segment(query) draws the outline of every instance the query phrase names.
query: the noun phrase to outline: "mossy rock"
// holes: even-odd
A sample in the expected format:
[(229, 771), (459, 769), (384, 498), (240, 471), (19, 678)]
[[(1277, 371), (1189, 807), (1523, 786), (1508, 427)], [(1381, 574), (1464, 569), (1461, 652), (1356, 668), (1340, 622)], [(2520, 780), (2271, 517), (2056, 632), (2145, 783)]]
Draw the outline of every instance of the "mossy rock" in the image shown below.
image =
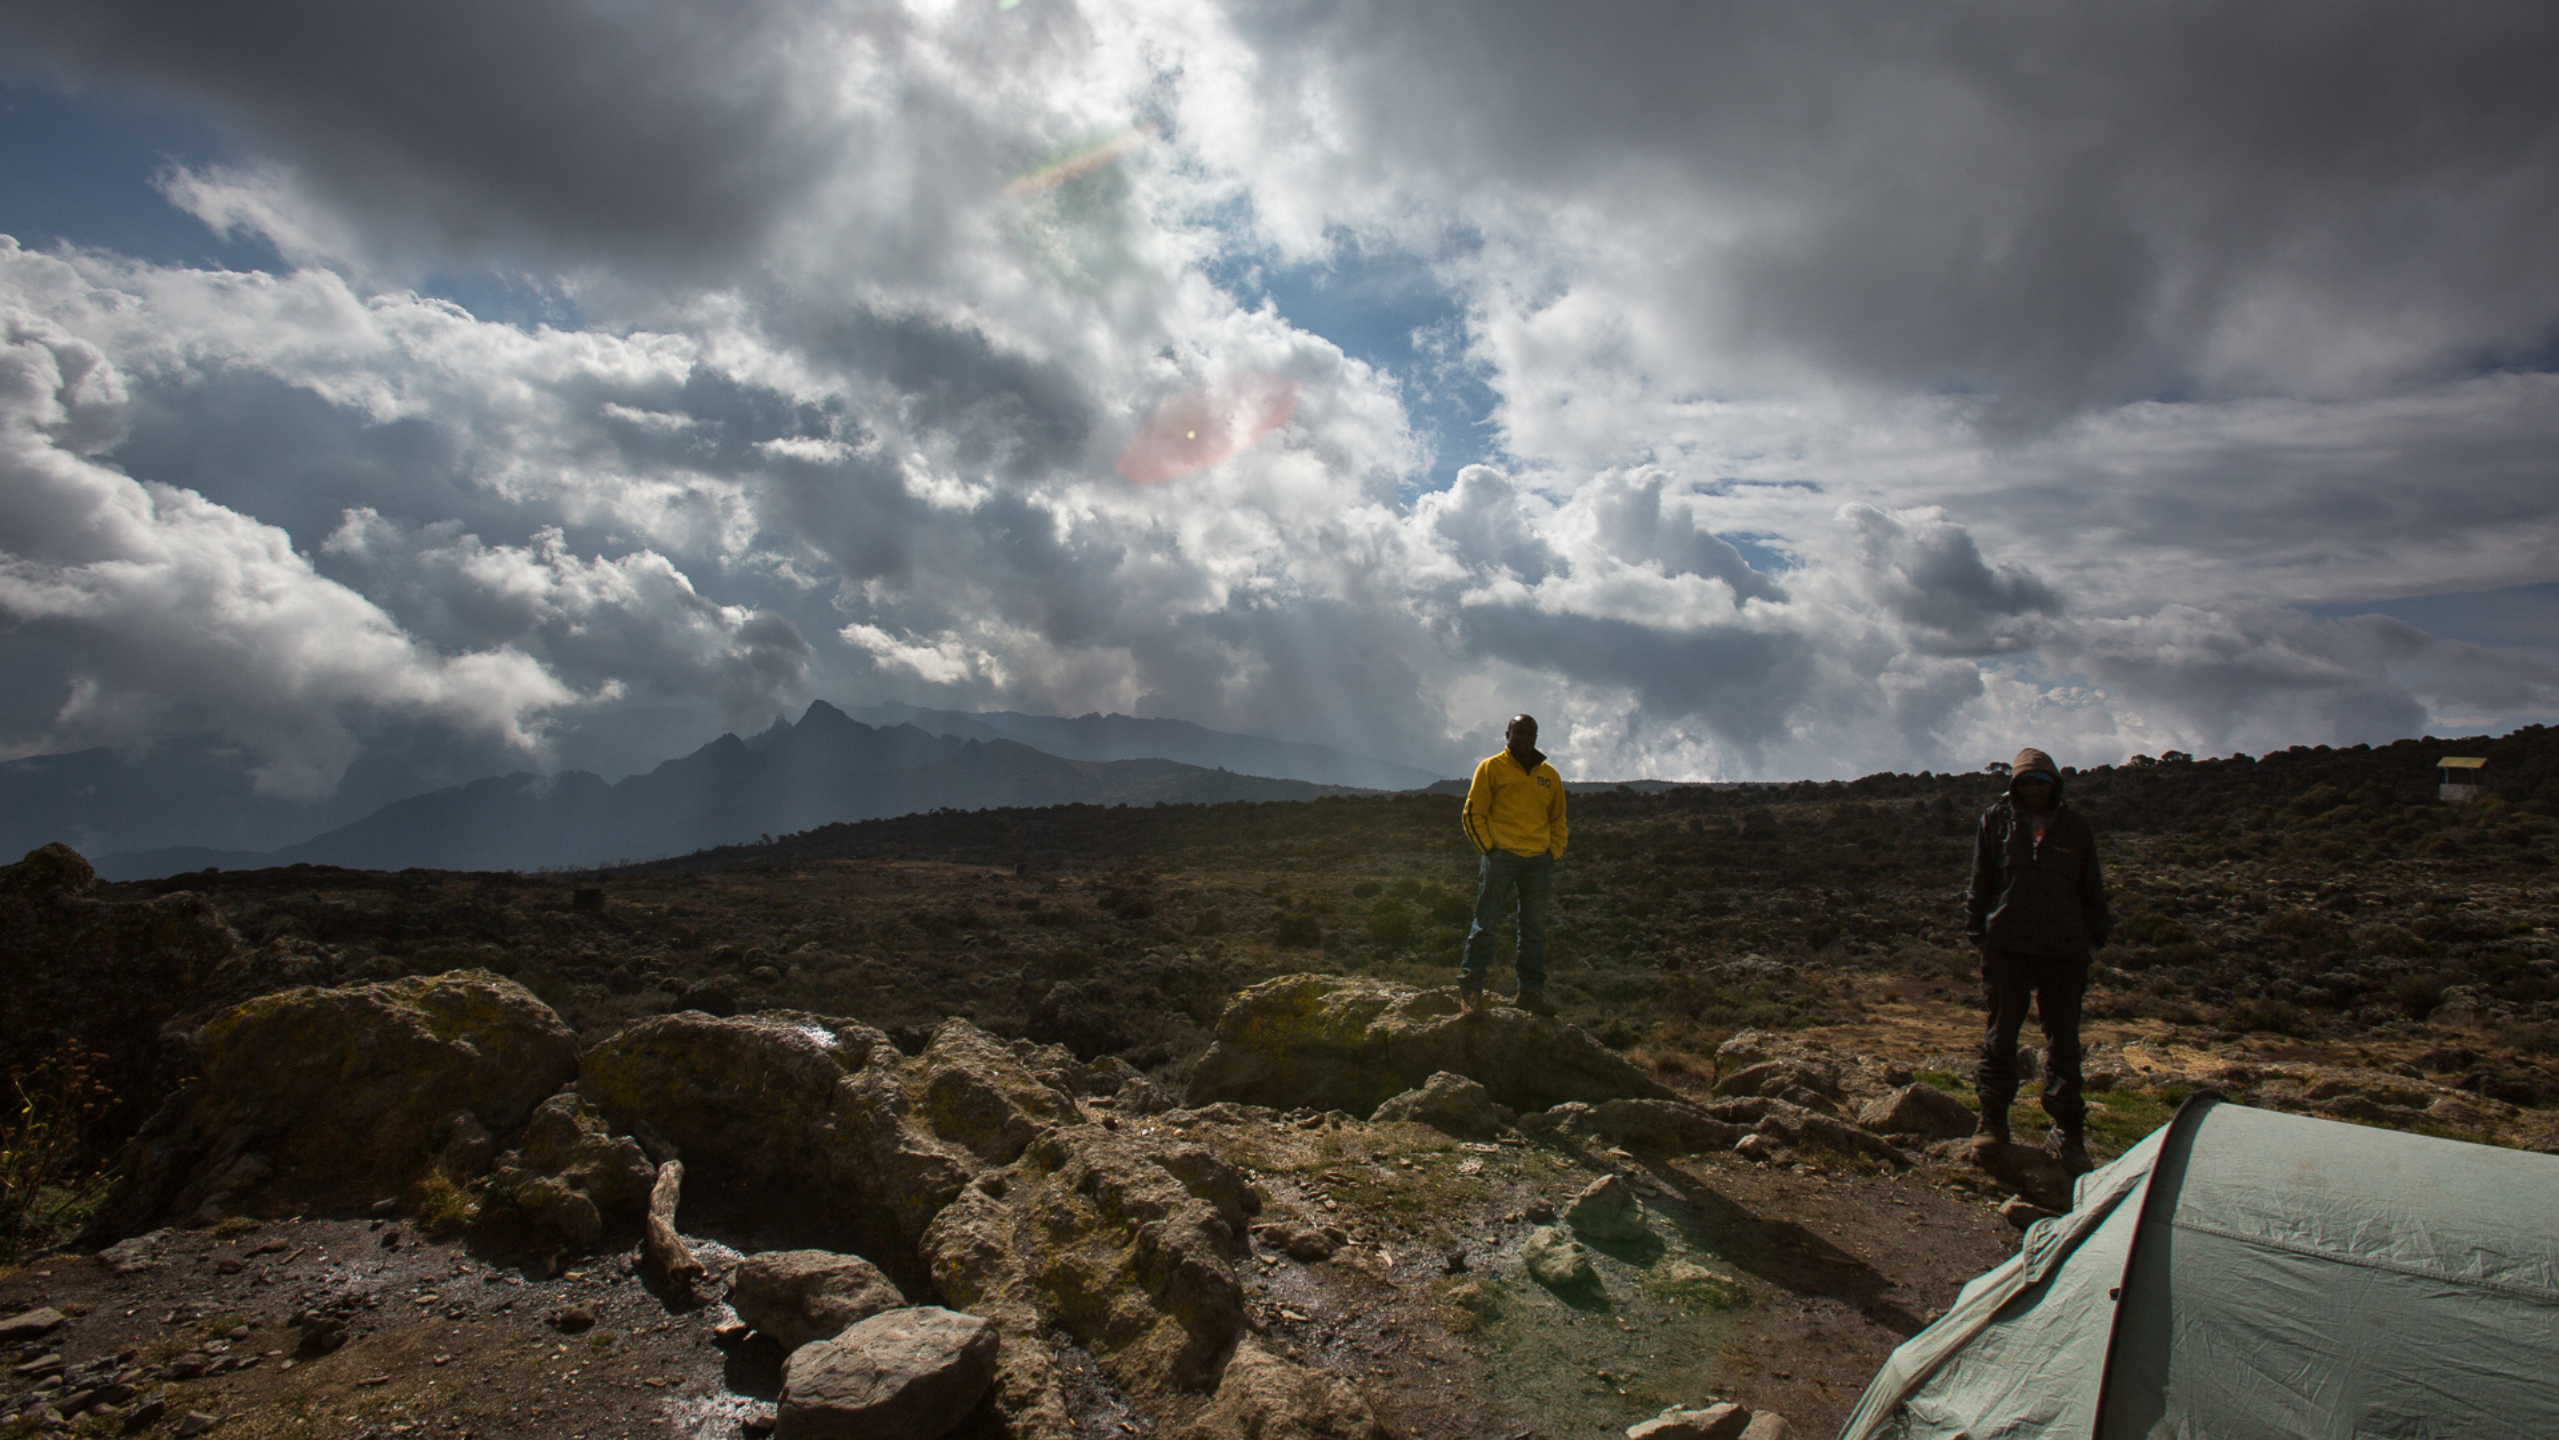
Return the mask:
[(516, 1208), (535, 1221), (551, 1226), (581, 1248), (594, 1246), (610, 1225), (637, 1220), (646, 1210), (656, 1171), (634, 1138), (613, 1134), (598, 1110), (572, 1089), (550, 1097), (530, 1116), (521, 1146), (499, 1160), (491, 1178), (493, 1188), (511, 1196)]
[(251, 1000), (211, 1019), (193, 1037), (202, 1076), (165, 1105), (127, 1151), (123, 1179), (102, 1215), (101, 1226), (126, 1234), (159, 1220), (239, 1210), (345, 1209), (405, 1193), (433, 1166), (450, 1117), (467, 1110), (498, 1136), (520, 1131), (536, 1106), (577, 1076), (576, 1038), (551, 1010), (519, 985), (483, 971), (465, 971), (348, 987), (291, 989)]
[(1301, 974), (1271, 979), (1237, 994), (1218, 1021), (1216, 1041), (1198, 1062), (1188, 1090), (1192, 1104), (1228, 1101), (1288, 1108), (1340, 1109), (1367, 1117), (1388, 1098), (1421, 1087), (1438, 1071), (1480, 1082), (1494, 1102), (1522, 1114), (1573, 1101), (1595, 1104), (1625, 1098), (1672, 1099), (1673, 1092), (1575, 1026), (1500, 1005), (1473, 1016), (1462, 1015), (1454, 989), (1425, 990), (1360, 976)]

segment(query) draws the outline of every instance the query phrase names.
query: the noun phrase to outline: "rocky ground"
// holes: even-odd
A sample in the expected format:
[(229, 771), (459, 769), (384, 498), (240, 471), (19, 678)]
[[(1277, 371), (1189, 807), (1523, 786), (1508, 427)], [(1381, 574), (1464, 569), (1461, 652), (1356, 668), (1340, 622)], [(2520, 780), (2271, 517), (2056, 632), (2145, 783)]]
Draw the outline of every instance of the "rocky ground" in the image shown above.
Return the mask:
[[(74, 856), (0, 869), (10, 1067), (60, 1163), (12, 1189), (13, 1240), (34, 1257), (0, 1273), (0, 1317), (51, 1307), (61, 1324), (0, 1343), (0, 1433), (733, 1435), (770, 1421), (780, 1347), (631, 1262), (650, 1168), (663, 1150), (694, 1164), (682, 1229), (720, 1272), (738, 1256), (806, 1243), (879, 1259), (908, 1297), (1003, 1316), (1039, 1350), (1009, 1353), (998, 1396), (964, 1425), (987, 1434), (1242, 1434), (1295, 1394), (1312, 1433), (1601, 1437), (1672, 1404), (1730, 1397), (1787, 1415), (1799, 1433), (1827, 1433), (1882, 1355), (2014, 1245), (2011, 1197), (2064, 1202), (2023, 1149), (1976, 1164), (1949, 1140), (1854, 1123), (1914, 1081), (1960, 1126), (1973, 1015), (1965, 953), (1951, 941), (1971, 817), (1996, 781), (1981, 775), (1577, 797), (1551, 987), (1586, 1095), (1498, 1093), (1521, 1057), (1421, 1041), (1395, 1079), (1293, 1093), (1211, 1046), (1241, 992), (1273, 977), (1320, 972), (1421, 1007), (1396, 1023), (1423, 1037), (1453, 1034), (1432, 1001), (1447, 981), (1470, 877), (1451, 798), (915, 816), (600, 877), (402, 874), (296, 868), (99, 886)], [(2181, 758), (2080, 775), (2125, 920), (2091, 992), (2094, 1123), (2101, 1158), (2159, 1125), (2188, 1093), (2463, 1139), (2559, 1150), (2559, 890), (2549, 884), (2559, 744), (2541, 733), (2248, 761)], [(736, 1038), (689, 1027), (825, 1016), (818, 1029), (928, 1099), (953, 1074), (1034, 1118), (984, 1134), (935, 1109), (873, 1097), (904, 1117), (872, 1160), (997, 1237), (977, 1250), (869, 1194), (860, 1176), (726, 1148), (635, 1078), (659, 1053), (626, 1037)], [(448, 1068), (393, 1125), (319, 1124), (300, 1159), (242, 1137), (278, 1095), (320, 1091), (256, 1056), (352, 1042), (365, 1008), (243, 1018), (232, 1008), (297, 985), (372, 988), (477, 970), (521, 984), (523, 1049), (501, 1075)], [(1143, 1290), (1175, 1338), (1084, 1308), (1003, 1259), (1103, 1222), (1054, 1178), (1157, 1197), (1205, 1274), (1232, 1274), (1205, 1291)], [(1510, 1118), (1449, 1123), (1392, 1096), (1437, 1068), (1477, 1075)], [(1573, 1197), (1612, 1174), (1641, 1201), (1642, 1233), (1611, 1240), (1575, 1229)], [(2431, 799), (2434, 752), (2488, 753), (2500, 798), (2455, 810)], [(467, 1006), (358, 1048), (443, 1066), (438, 1026), (482, 1023)], [(573, 1075), (594, 1103), (553, 1108), (560, 1155), (541, 1161), (534, 1103)], [(1260, 1411), (1199, 1371), (1207, 1349), (1247, 1357)], [(83, 1183), (173, 1093), (196, 1108)], [(334, 1187), (286, 1184), (340, 1150), (363, 1160)], [(44, 1249), (82, 1219), (129, 1249)], [(1530, 1277), (1560, 1240), (1587, 1278)], [(857, 1224), (775, 1198), (835, 1194)]]
[[(1832, 1429), (1881, 1355), (2013, 1246), (2014, 1232), (1974, 1190), (1936, 1176), (1806, 1160), (1756, 1164), (1730, 1152), (1642, 1157), (1589, 1144), (1458, 1140), (1424, 1125), (1210, 1107), (1130, 1120), (1138, 1134), (1195, 1142), (1234, 1160), (1267, 1197), (1266, 1213), (1303, 1218), (1260, 1229), (1240, 1266), (1247, 1330), (1276, 1355), (1350, 1380), (1392, 1434), (1609, 1437), (1671, 1405), (1731, 1397), (1783, 1413), (1808, 1435)], [(769, 1426), (780, 1387), (781, 1349), (760, 1335), (734, 1336), (727, 1306), (684, 1302), (651, 1283), (628, 1250), (566, 1259), (481, 1238), (425, 1239), (413, 1214), (370, 1220), (278, 1218), (159, 1230), (104, 1256), (53, 1255), (0, 1278), (0, 1312), (53, 1306), (65, 1323), (11, 1347), (13, 1402), (89, 1398), (77, 1432), (176, 1434), (196, 1415), (241, 1436), (732, 1436)], [(1528, 1277), (1521, 1251), (1576, 1195), (1609, 1174), (1631, 1180), (1645, 1223), (1638, 1239), (1587, 1241), (1592, 1283), (1554, 1290)], [(1131, 1395), (1070, 1345), (1073, 1429), (1086, 1439), (1179, 1432), (1196, 1415)], [(731, 1218), (687, 1223), (754, 1249), (774, 1240)], [(715, 1268), (737, 1251), (699, 1232), (693, 1239)], [(38, 1403), (0, 1434), (38, 1432)]]

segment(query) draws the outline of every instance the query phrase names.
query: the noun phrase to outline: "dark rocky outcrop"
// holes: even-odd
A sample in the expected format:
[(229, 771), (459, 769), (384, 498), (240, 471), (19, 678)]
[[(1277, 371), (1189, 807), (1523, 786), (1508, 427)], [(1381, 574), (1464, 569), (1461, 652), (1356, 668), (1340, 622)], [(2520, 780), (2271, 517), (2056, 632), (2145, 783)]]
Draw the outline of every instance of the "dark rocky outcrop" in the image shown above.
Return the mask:
[(645, 1212), (656, 1173), (636, 1139), (612, 1133), (598, 1110), (571, 1088), (546, 1099), (529, 1118), (520, 1147), (499, 1159), (491, 1175), (492, 1187), (507, 1195), (524, 1216), (557, 1231), (580, 1249), (595, 1246), (608, 1228), (633, 1223)]
[(1003, 1043), (960, 1021), (945, 1023), (920, 1055), (909, 1059), (880, 1031), (847, 1019), (775, 1011), (728, 1019), (688, 1011), (643, 1022), (605, 1039), (584, 1056), (581, 1089), (621, 1129), (651, 1128), (679, 1150), (698, 1181), (783, 1195), (821, 1221), (832, 1245), (873, 1259), (909, 1292), (925, 1280), (917, 1258), (925, 1228), (982, 1170), (1011, 1163), (1044, 1127), (1081, 1118), (1074, 1099), (1037, 1079)]
[(1224, 1100), (1288, 1109), (1301, 1106), (1369, 1115), (1386, 1099), (1424, 1085), (1432, 1074), (1445, 1071), (1476, 1080), (1496, 1103), (1524, 1113), (1567, 1102), (1595, 1103), (1624, 1098), (1673, 1099), (1673, 1092), (1577, 1028), (1506, 1006), (1464, 1016), (1454, 990), (1422, 990), (1364, 977), (1303, 974), (1272, 979), (1239, 993), (1218, 1020), (1216, 1041), (1198, 1062), (1188, 1090), (1192, 1104)]
[(1056, 1363), (1041, 1337), (1060, 1330), (1090, 1352), (1126, 1391), (1143, 1395), (1208, 1389), (1243, 1327), (1242, 1289), (1235, 1270), (1256, 1203), (1241, 1173), (1203, 1148), (1092, 1124), (1064, 1084), (1083, 1084), (1093, 1072), (1052, 1047), (1008, 1045), (959, 1020), (939, 1026), (919, 1055), (906, 1056), (882, 1033), (848, 1020), (773, 1011), (729, 1020), (688, 1013), (641, 1022), (588, 1051), (579, 1087), (616, 1126), (653, 1131), (681, 1151), (693, 1172), (759, 1193), (792, 1195), (908, 1295), (927, 1294), (996, 1322), (1004, 1336), (996, 1359), (997, 1403), (1017, 1437), (1062, 1437), (1072, 1433)]
[(999, 1398), (1017, 1434), (1057, 1434), (1066, 1421), (1054, 1365), (1044, 1349), (1014, 1339), (1061, 1327), (1078, 1338), (1123, 1388), (1140, 1395), (1208, 1389), (1244, 1323), (1243, 1291), (1236, 1269), (1257, 1204), (1242, 1174), (1202, 1147), (1152, 1140), (1094, 1126), (1074, 1126), (1044, 1133), (1015, 1163), (975, 1184), (937, 1218), (924, 1240), (934, 1282), (948, 1301), (999, 1321), (1008, 1337), (999, 1369)]
[(110, 1144), (139, 1128), (188, 1070), (184, 1048), (164, 1041), (162, 1029), (179, 1016), (290, 983), (291, 955), (260, 956), (246, 950), (203, 896), (180, 892), (139, 902), (98, 899), (89, 863), (68, 847), (51, 843), (0, 869), (0, 1028), (0, 1053), (16, 1064), (53, 1056), (72, 1042), (97, 1055), (92, 1074), (120, 1101), (118, 1113), (105, 1118), (108, 1132), (87, 1138)]
[(466, 1111), (492, 1135), (521, 1132), (537, 1105), (576, 1077), (575, 1037), (545, 1005), (514, 983), (483, 971), (460, 972), (334, 989), (297, 988), (253, 999), (212, 1018), (190, 1037), (202, 1078), (172, 1097), (125, 1150), (117, 1186), (90, 1232), (95, 1239), (135, 1233), (165, 1217), (185, 1219), (243, 1209), (350, 1208), (399, 1194), (422, 1178), (451, 1139), (454, 1115)]

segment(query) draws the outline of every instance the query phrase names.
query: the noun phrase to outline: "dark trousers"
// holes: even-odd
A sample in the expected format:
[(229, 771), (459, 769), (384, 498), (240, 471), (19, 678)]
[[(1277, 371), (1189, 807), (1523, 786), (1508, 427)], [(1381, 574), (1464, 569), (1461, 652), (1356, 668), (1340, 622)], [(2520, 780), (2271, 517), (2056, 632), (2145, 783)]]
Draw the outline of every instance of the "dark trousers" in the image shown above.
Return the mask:
[(1479, 871), (1479, 891), (1461, 962), (1460, 988), (1466, 994), (1482, 991), (1495, 945), (1495, 931), (1515, 905), (1518, 922), (1516, 970), (1521, 990), (1542, 992), (1545, 982), (1543, 956), (1554, 861), (1550, 855), (1524, 856), (1497, 849), (1484, 854)]
[(1982, 973), (1987, 1020), (1979, 1052), (1975, 1084), (1985, 1115), (2005, 1115), (2018, 1090), (2017, 1059), (2019, 1039), (2030, 1001), (2036, 1009), (2045, 1039), (2042, 1106), (2055, 1125), (2072, 1135), (2083, 1134), (2087, 1108), (2083, 1094), (2081, 1012), (2091, 962), (2086, 958), (2050, 957), (1990, 948), (1983, 952)]

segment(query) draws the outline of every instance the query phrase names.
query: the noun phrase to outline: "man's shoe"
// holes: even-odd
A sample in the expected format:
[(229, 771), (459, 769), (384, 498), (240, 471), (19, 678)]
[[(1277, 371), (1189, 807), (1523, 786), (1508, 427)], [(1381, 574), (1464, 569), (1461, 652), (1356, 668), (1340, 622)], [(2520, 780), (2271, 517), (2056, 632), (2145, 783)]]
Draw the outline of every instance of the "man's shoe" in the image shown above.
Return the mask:
[(1973, 1139), (1976, 1149), (1994, 1146), (2005, 1146), (2012, 1143), (2011, 1132), (2004, 1113), (1994, 1113), (1992, 1109), (1986, 1107), (1979, 1119)]
[(1487, 1006), (1484, 992), (1480, 990), (1461, 990), (1461, 1014), (1471, 1017), (1482, 1014)]
[(1534, 1014), (1551, 1017), (1558, 1013), (1540, 990), (1521, 989), (1516, 995), (1513, 1002), (1517, 1007)]
[(2087, 1174), (2095, 1168), (2092, 1158), (2085, 1148), (2082, 1135), (2057, 1126), (2049, 1134), (2049, 1150), (2068, 1172), (2074, 1176)]

